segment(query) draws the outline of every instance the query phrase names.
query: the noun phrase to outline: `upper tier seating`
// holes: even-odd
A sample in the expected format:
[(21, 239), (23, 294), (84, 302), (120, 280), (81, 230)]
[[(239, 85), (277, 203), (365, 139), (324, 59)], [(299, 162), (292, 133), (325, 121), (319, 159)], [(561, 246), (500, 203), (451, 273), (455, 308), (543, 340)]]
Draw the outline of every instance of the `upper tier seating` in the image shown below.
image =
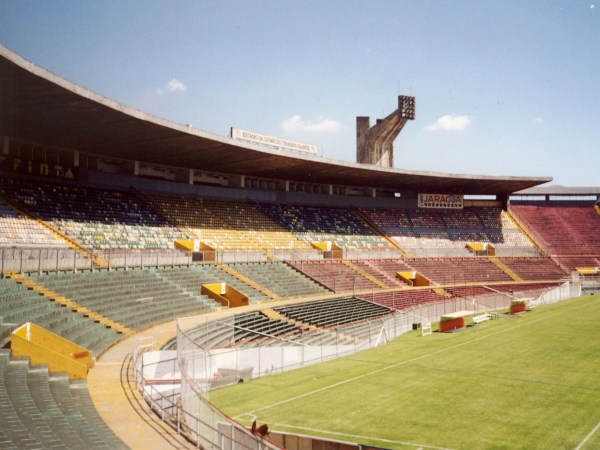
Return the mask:
[(0, 283), (0, 342), (10, 337), (11, 332), (19, 326), (27, 322), (32, 322), (81, 346), (89, 350), (96, 356), (117, 340), (119, 336), (116, 331), (96, 322), (89, 318), (84, 317), (47, 299), (8, 278), (1, 278)]
[(0, 247), (26, 246), (35, 247), (67, 247), (66, 242), (56, 236), (49, 230), (33, 220), (15, 211), (7, 205), (0, 199)]
[(7, 350), (0, 350), (0, 424), (0, 447), (7, 449), (32, 448), (67, 448), (123, 449), (128, 448), (102, 420), (94, 407), (85, 382), (70, 382), (65, 374), (50, 374), (46, 366), (30, 366), (28, 359), (11, 359)]
[(600, 216), (591, 202), (569, 203), (555, 203), (531, 204), (515, 204), (511, 206), (511, 211), (530, 231), (540, 242), (550, 255), (600, 255)]
[[(390, 236), (401, 246), (406, 249), (417, 252), (421, 249), (441, 249), (445, 248), (464, 249), (466, 244), (470, 242), (487, 242), (492, 243), (497, 247), (533, 247), (532, 243), (520, 230), (508, 214), (499, 208), (493, 207), (466, 207), (461, 210), (442, 210), (436, 211), (416, 209), (410, 210), (362, 209), (363, 213), (374, 223)], [(465, 248), (464, 253), (469, 254)]]
[(377, 249), (388, 250), (392, 249), (391, 245), (381, 236), (377, 234), (360, 219), (348, 209), (338, 208), (330, 208), (310, 206), (300, 206), (261, 204), (256, 206), (264, 213), (287, 229), (291, 230), (294, 234), (307, 243), (320, 242), (330, 242), (344, 249), (350, 250), (371, 249)]
[(249, 203), (234, 201), (224, 201), (208, 199), (197, 197), (145, 194), (146, 199), (156, 208), (160, 210), (182, 229), (186, 230), (189, 235), (217, 250), (232, 249), (244, 249), (249, 250), (268, 249), (311, 250), (310, 246), (297, 238), (287, 230), (262, 213)]
[(7, 179), (2, 184), (3, 193), (23, 209), (48, 223), (56, 229), (88, 248), (97, 249), (121, 248), (136, 249), (173, 249), (175, 240), (188, 238), (185, 234), (179, 231), (135, 193), (64, 185), (36, 184), (20, 180)]

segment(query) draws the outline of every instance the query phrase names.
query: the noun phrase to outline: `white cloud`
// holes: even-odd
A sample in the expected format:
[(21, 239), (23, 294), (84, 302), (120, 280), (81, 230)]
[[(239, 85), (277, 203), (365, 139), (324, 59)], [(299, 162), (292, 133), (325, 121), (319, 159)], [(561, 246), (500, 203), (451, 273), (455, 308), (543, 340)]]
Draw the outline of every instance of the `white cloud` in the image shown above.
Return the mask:
[(305, 121), (301, 115), (295, 115), (285, 120), (279, 125), (285, 132), (301, 132), (318, 134), (321, 133), (338, 133), (342, 128), (341, 123), (335, 120), (320, 117), (315, 121)]
[(453, 114), (449, 115), (445, 115), (437, 119), (437, 121), (432, 124), (428, 125), (424, 128), (427, 131), (436, 131), (440, 130), (447, 131), (463, 131), (471, 125), (472, 121), (471, 117), (467, 115), (463, 115), (459, 116)]
[(182, 93), (187, 90), (187, 86), (177, 79), (173, 78), (173, 79), (169, 81), (166, 85), (159, 87), (154, 90), (154, 94), (157, 96), (162, 96), (166, 93)]
[(174, 78), (167, 84), (166, 89), (170, 92), (184, 92), (187, 90), (187, 86), (178, 80)]
[(535, 117), (533, 120), (535, 123), (540, 124), (540, 125), (544, 123), (544, 118), (542, 117)]

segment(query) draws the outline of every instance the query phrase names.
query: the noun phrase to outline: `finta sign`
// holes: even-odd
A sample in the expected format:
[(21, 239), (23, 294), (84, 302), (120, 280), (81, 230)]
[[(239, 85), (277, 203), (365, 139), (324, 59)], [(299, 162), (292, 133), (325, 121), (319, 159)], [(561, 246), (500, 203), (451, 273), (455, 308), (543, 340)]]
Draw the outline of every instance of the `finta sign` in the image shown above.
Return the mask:
[(12, 157), (0, 156), (0, 171), (17, 173), (35, 176), (57, 178), (71, 180), (75, 180), (77, 177), (77, 168), (61, 164), (49, 163), (20, 158)]
[(464, 199), (462, 195), (444, 194), (432, 194), (418, 193), (418, 207), (421, 208), (446, 209), (463, 209), (464, 205)]
[(232, 127), (231, 130), (231, 137), (235, 139), (248, 141), (281, 149), (313, 154), (315, 155), (318, 153), (318, 149), (316, 145), (302, 143), (267, 135), (260, 134), (254, 132)]

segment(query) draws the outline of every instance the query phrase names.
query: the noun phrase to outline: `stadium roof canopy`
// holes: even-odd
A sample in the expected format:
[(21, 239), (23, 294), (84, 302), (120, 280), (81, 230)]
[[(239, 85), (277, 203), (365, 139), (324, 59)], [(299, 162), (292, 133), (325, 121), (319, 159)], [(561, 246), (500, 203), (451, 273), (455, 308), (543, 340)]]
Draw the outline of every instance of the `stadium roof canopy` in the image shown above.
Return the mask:
[(567, 187), (559, 185), (544, 185), (546, 186), (535, 187), (514, 193), (515, 195), (524, 196), (539, 196), (584, 197), (595, 197), (600, 198), (600, 186), (592, 187), (594, 186), (586, 187)]
[(125, 106), (64, 79), (26, 60), (0, 44), (0, 135), (41, 145), (53, 146), (76, 150), (110, 159), (134, 160), (154, 164), (188, 168), (211, 172), (304, 182), (385, 189), (400, 191), (406, 190), (420, 192), (489, 195), (505, 195), (552, 181), (547, 177), (504, 177), (411, 171), (331, 160), (316, 156), (304, 156), (235, 140), (231, 138), (212, 134), (156, 117)]

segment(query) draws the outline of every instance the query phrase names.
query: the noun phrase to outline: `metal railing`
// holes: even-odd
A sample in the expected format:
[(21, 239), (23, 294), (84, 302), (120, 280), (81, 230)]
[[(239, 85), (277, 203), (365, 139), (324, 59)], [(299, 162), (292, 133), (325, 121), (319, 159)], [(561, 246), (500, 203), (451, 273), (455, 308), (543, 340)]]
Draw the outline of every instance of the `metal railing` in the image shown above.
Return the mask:
[(243, 450), (281, 450), (281, 448), (267, 439), (255, 435), (249, 430), (216, 408), (200, 393), (194, 393), (193, 409), (187, 408), (182, 400), (182, 394), (173, 392), (167, 396), (144, 377), (144, 353), (154, 350), (154, 339), (139, 342), (133, 355), (133, 367), (136, 385), (145, 400), (151, 408), (164, 422), (169, 424), (179, 434), (183, 436), (199, 448), (210, 450), (238, 449)]
[(69, 270), (90, 269), (94, 267), (93, 259), (83, 255), (83, 254), (71, 248), (51, 247), (46, 248), (24, 247), (6, 247), (0, 249), (0, 273), (9, 272), (16, 272), (20, 273), (24, 272)]

